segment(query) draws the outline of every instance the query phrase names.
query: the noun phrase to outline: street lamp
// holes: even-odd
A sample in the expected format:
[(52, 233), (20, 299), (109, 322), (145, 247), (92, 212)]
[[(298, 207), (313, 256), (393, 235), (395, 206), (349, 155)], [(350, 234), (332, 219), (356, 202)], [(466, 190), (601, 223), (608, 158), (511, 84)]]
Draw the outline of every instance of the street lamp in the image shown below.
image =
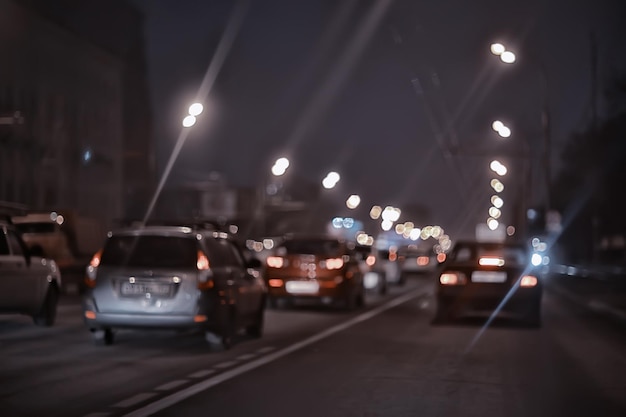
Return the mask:
[(496, 160), (493, 160), (490, 164), (490, 169), (495, 172), (500, 176), (502, 176), (506, 175), (507, 171), (507, 169), (503, 164)]
[(359, 195), (353, 194), (348, 198), (346, 202), (346, 206), (350, 209), (354, 209), (358, 207), (361, 201), (361, 199)]
[(196, 117), (192, 115), (188, 115), (183, 119), (182, 123), (183, 127), (188, 128), (193, 126), (196, 122)]
[[(542, 88), (542, 105), (541, 124), (543, 131), (543, 139), (544, 145), (543, 158), (543, 162), (545, 174), (545, 199), (546, 211), (550, 210), (551, 204), (550, 182), (551, 180), (551, 123), (548, 92), (548, 79), (543, 61), (537, 59), (534, 63), (537, 67), (541, 78)], [(516, 61), (516, 57), (514, 53), (507, 50), (503, 44), (499, 43), (493, 43), (490, 48), (493, 54), (499, 56), (502, 61), (508, 64), (512, 64)]]
[(334, 188), (339, 181), (340, 179), (340, 175), (336, 172), (331, 172), (326, 175), (326, 177), (322, 180), (322, 184), (325, 189), (330, 189)]
[(272, 165), (271, 171), (274, 176), (280, 176), (284, 175), (286, 171), (290, 164), (290, 162), (287, 158), (283, 157), (277, 159), (273, 166)]

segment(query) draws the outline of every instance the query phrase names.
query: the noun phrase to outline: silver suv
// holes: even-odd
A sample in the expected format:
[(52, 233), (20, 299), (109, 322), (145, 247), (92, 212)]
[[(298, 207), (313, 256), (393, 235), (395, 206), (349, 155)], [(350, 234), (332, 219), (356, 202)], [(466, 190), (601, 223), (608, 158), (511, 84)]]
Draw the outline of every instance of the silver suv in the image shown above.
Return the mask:
[(110, 232), (102, 250), (96, 253), (87, 268), (86, 291), (83, 304), (85, 322), (98, 344), (113, 344), (115, 328), (199, 329), (203, 331), (208, 342), (212, 344), (218, 343), (229, 349), (236, 333), (243, 328), (251, 336), (260, 337), (262, 333), (266, 293), (266, 285), (256, 270), (262, 265), (257, 259), (244, 260), (240, 247), (227, 233), (181, 226), (147, 226), (123, 229), (116, 232)]
[(15, 313), (28, 315), (32, 317), (35, 324), (42, 326), (52, 326), (55, 322), (58, 298), (61, 285), (61, 275), (54, 261), (31, 255), (20, 234), (9, 220), (0, 219), (0, 313)]

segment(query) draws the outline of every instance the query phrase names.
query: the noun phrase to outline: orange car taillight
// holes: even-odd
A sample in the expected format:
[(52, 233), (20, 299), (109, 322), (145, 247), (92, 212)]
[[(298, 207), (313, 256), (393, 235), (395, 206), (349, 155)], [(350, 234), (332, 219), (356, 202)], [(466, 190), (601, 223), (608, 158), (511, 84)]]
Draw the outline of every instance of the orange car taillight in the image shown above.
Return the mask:
[(329, 270), (334, 270), (343, 268), (344, 264), (344, 262), (342, 258), (332, 258), (321, 261), (320, 262), (320, 267), (325, 268)]
[(281, 268), (285, 266), (286, 266), (286, 262), (284, 258), (277, 256), (269, 256), (266, 261), (267, 265), (272, 268)]
[(425, 256), (421, 256), (417, 258), (417, 265), (422, 266), (426, 266), (428, 265), (430, 261), (429, 257)]
[(209, 261), (206, 255), (202, 251), (198, 250), (197, 255), (197, 268), (199, 273), (198, 276), (198, 285), (197, 285), (199, 289), (208, 289), (213, 288), (214, 284), (211, 273)]
[(537, 277), (530, 275), (525, 275), (527, 276), (523, 276), (520, 282), (520, 287), (523, 287), (528, 288), (536, 286), (538, 284), (538, 280)]
[(92, 258), (89, 264), (86, 269), (86, 276), (84, 281), (86, 286), (90, 288), (94, 288), (96, 284), (96, 275), (98, 267), (100, 264), (102, 254), (102, 250), (99, 250)]
[(466, 283), (466, 278), (464, 273), (458, 272), (445, 272), (440, 275), (439, 281), (443, 285), (462, 285)]

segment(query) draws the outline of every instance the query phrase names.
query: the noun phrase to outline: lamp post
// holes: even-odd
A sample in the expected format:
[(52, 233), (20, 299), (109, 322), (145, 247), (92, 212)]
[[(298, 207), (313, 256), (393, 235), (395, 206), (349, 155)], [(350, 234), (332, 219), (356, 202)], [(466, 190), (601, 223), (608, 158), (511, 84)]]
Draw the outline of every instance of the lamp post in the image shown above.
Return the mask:
[[(544, 64), (541, 60), (536, 60), (535, 63), (538, 69), (541, 80), (542, 98), (542, 102), (541, 123), (543, 139), (543, 165), (545, 178), (545, 206), (546, 212), (550, 210), (551, 206), (551, 193), (550, 189), (551, 175), (551, 123), (549, 99), (548, 79)], [(507, 64), (511, 64), (515, 63), (517, 59), (515, 53), (509, 50), (501, 43), (493, 43), (490, 48), (492, 54), (500, 57), (501, 61)]]

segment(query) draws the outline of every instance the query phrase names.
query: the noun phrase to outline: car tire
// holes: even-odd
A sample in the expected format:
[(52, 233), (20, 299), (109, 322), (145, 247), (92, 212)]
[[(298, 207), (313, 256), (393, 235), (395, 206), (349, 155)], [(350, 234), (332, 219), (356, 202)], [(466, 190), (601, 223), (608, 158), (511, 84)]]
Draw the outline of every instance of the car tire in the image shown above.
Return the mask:
[(236, 312), (234, 307), (231, 307), (227, 314), (220, 333), (222, 345), (225, 350), (229, 350), (233, 345), (235, 335), (237, 330), (236, 321)]
[(38, 313), (33, 316), (33, 320), (36, 325), (46, 327), (53, 326), (56, 318), (57, 307), (59, 294), (58, 295), (58, 290), (54, 284), (49, 286), (43, 303)]
[(454, 319), (455, 315), (451, 305), (449, 303), (445, 303), (440, 301), (438, 301), (436, 310), (435, 315), (433, 319), (433, 324), (443, 324), (448, 322)]
[(250, 325), (246, 328), (246, 333), (250, 336), (256, 338), (261, 338), (263, 334), (264, 322), (264, 313), (265, 309), (264, 308), (265, 302), (263, 302), (255, 316), (255, 320), (254, 324)]
[(108, 346), (114, 344), (114, 331), (110, 328), (106, 328), (102, 329), (97, 329), (92, 331), (93, 339), (96, 345), (104, 345)]

